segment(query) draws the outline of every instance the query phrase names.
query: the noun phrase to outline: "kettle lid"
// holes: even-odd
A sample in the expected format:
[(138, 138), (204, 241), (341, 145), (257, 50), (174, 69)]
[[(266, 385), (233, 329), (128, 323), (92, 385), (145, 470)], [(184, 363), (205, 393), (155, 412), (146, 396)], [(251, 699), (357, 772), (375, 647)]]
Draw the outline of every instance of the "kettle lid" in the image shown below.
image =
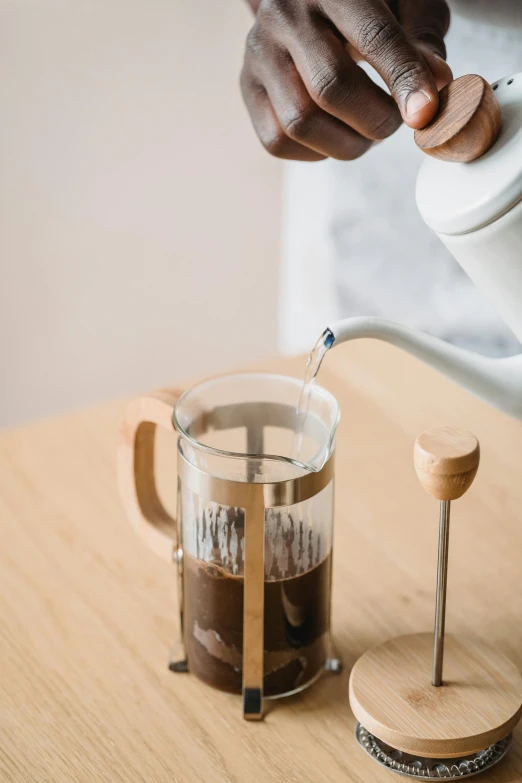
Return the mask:
[(428, 157), (422, 165), (418, 176), (416, 194), (418, 208), (425, 222), (438, 233), (452, 235), (468, 233), (487, 225), (503, 215), (522, 199), (522, 73), (501, 80), (493, 85), (502, 113), (502, 129), (498, 139), (491, 149), (482, 157), (470, 163), (451, 163)]

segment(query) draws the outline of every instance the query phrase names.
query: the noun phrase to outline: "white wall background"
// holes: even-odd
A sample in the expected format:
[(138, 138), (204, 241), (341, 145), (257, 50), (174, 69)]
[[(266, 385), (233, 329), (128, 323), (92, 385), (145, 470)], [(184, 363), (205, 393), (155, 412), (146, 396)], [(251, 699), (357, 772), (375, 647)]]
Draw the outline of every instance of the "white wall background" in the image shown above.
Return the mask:
[(8, 425), (176, 381), (184, 377), (220, 371), (277, 351), (276, 311), (279, 249), (280, 165), (264, 153), (255, 138), (239, 94), (238, 77), (250, 15), (242, 0), (0, 0), (0, 425)]

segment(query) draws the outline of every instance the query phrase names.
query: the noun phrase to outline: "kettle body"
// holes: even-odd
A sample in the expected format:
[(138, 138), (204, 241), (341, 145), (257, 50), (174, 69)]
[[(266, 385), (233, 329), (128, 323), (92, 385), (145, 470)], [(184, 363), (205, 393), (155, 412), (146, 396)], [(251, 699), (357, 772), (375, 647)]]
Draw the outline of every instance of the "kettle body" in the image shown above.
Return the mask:
[(459, 235), (450, 235), (438, 234), (440, 238), (474, 283), (485, 293), (517, 338), (522, 344), (522, 200), (504, 215), (495, 221), (472, 232)]
[[(472, 163), (451, 163), (427, 157), (419, 172), (416, 194), (418, 207), (424, 220), (436, 233), (471, 279), (487, 296), (516, 336), (522, 343), (522, 74), (507, 77), (493, 86), (502, 110), (502, 128), (499, 138), (485, 155)], [(501, 359), (488, 357), (463, 349), (415, 329), (370, 316), (351, 318), (330, 324), (323, 336), (327, 347), (358, 338), (373, 338), (391, 343), (422, 360), (489, 404), (522, 422), (522, 354)]]
[(424, 220), (436, 233), (471, 279), (486, 294), (518, 339), (522, 343), (522, 73), (506, 77), (493, 85), (502, 113), (502, 128), (499, 138), (487, 154), (472, 163), (450, 163), (430, 158), (425, 159), (418, 176), (416, 194), (418, 208)]

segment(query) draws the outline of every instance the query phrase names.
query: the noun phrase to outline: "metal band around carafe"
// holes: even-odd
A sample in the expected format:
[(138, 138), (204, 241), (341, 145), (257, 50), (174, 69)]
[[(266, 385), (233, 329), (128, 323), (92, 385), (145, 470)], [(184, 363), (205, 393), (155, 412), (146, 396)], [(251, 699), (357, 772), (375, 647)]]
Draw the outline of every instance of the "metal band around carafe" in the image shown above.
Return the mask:
[(244, 591), (243, 634), (243, 714), (246, 719), (257, 720), (262, 718), (263, 677), (264, 671), (264, 534), (266, 509), (292, 505), (308, 500), (318, 494), (330, 483), (334, 474), (334, 454), (319, 471), (286, 481), (265, 483), (249, 483), (214, 477), (187, 461), (178, 443), (178, 474), (182, 485), (203, 499), (225, 506), (243, 508), (245, 515)]
[(200, 497), (223, 506), (240, 507), (248, 510), (249, 504), (262, 500), (264, 508), (273, 508), (293, 505), (307, 500), (315, 496), (329, 484), (334, 474), (334, 453), (319, 471), (311, 472), (297, 478), (276, 482), (258, 483), (225, 479), (212, 476), (189, 462), (183, 454), (178, 443), (178, 473), (184, 485)]

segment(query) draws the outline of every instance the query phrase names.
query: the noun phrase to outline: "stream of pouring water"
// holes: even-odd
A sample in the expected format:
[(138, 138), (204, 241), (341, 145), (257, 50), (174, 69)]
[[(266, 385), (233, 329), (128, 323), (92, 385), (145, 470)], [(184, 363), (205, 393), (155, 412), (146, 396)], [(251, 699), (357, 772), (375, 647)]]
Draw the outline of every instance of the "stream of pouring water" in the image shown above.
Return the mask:
[(320, 368), (323, 360), (327, 352), (332, 345), (335, 339), (333, 333), (328, 329), (326, 329), (316, 343), (307, 360), (304, 378), (296, 412), (296, 424), (292, 450), (292, 458), (297, 461), (304, 462), (303, 456), (302, 452), (306, 419), (308, 415), (310, 404), (313, 385)]

